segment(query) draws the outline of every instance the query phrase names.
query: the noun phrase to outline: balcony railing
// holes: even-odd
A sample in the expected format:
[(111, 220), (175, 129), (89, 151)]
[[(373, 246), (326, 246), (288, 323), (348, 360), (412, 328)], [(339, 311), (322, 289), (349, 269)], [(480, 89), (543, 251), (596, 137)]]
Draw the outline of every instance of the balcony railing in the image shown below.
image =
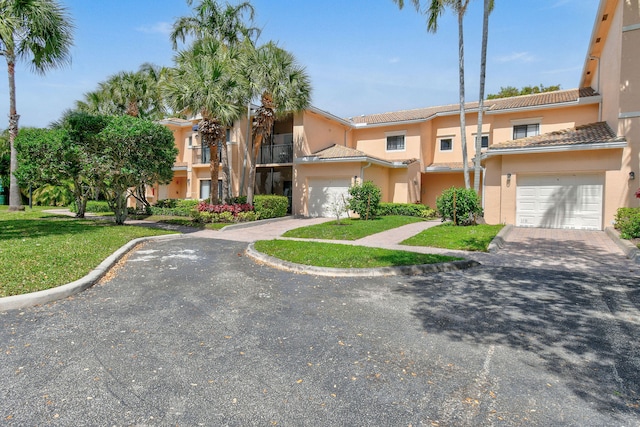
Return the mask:
[(263, 145), (260, 150), (258, 164), (270, 164), (293, 163), (293, 143), (288, 144), (277, 144)]
[[(201, 147), (203, 146), (192, 147), (192, 164), (209, 164), (211, 160), (210, 152), (210, 148), (207, 146)], [(221, 159), (221, 147), (218, 147), (218, 159)]]

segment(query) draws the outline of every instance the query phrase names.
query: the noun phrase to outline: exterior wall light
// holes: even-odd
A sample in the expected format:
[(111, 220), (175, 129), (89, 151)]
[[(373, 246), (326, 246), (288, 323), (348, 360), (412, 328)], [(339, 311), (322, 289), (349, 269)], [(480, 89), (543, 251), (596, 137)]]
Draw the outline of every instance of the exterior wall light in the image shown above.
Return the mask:
[(630, 180), (634, 180), (635, 178), (635, 172), (631, 171), (630, 173), (629, 171), (629, 178)]

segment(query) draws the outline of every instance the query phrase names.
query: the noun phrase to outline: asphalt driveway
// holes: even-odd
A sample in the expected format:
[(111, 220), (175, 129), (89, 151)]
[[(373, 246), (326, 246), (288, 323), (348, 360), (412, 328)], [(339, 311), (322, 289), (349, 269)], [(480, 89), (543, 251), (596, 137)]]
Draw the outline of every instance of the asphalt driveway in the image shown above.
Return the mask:
[(517, 263), (516, 255), (504, 254), (505, 264), (491, 263), (465, 271), (424, 276), (381, 278), (330, 278), (293, 274), (258, 265), (242, 255), (247, 243), (193, 237), (149, 243), (131, 254), (104, 282), (74, 297), (40, 307), (0, 313), (0, 420), (9, 425), (306, 425), (455, 426), (513, 425), (640, 426), (640, 283), (637, 274), (604, 263), (598, 275), (587, 269), (558, 268), (533, 262)]

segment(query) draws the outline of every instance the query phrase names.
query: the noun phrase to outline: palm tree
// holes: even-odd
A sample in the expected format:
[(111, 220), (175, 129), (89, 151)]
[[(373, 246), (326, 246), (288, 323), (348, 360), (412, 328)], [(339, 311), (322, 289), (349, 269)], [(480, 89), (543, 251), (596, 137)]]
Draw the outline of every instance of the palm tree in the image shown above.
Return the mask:
[(486, 62), (488, 38), (488, 34), (489, 16), (494, 6), (494, 0), (484, 0), (483, 23), (483, 29), (481, 53), (481, 61), (478, 115), (478, 124), (475, 143), (474, 170), (474, 190), (479, 196), (480, 194), (481, 152), (482, 148), (482, 127), (483, 117), (485, 84), (486, 74)]
[[(437, 32), (438, 24), (438, 18), (443, 14), (446, 7), (451, 7), (456, 14), (458, 21), (458, 28), (459, 38), (458, 42), (459, 50), (459, 88), (460, 110), (461, 144), (463, 163), (463, 171), (465, 187), (470, 188), (466, 135), (465, 93), (464, 70), (464, 47), (463, 24), (463, 18), (470, 0), (431, 0), (425, 11), (421, 11), (421, 4), (420, 0), (412, 0), (413, 5), (419, 13), (425, 13), (427, 20), (427, 30), (433, 33)], [(405, 5), (403, 0), (393, 0), (401, 8)]]
[(270, 42), (256, 49), (250, 45), (246, 45), (245, 58), (248, 62), (244, 68), (248, 74), (248, 78), (252, 91), (252, 97), (260, 97), (261, 103), (255, 114), (252, 125), (253, 146), (249, 178), (247, 189), (247, 203), (253, 204), (257, 158), (263, 141), (270, 138), (275, 120), (288, 113), (302, 111), (310, 105), (311, 89), (310, 80), (304, 68), (297, 63), (294, 56), (289, 52), (279, 47), (274, 42)]
[[(188, 37), (194, 38), (194, 43), (206, 39), (216, 40), (220, 44), (220, 48), (234, 50), (242, 43), (246, 41), (251, 42), (251, 38), (259, 36), (259, 30), (246, 24), (245, 14), (248, 14), (249, 25), (254, 19), (254, 9), (250, 2), (246, 1), (234, 6), (227, 3), (224, 7), (218, 4), (216, 0), (200, 0), (194, 8), (194, 15), (178, 18), (174, 24), (170, 38), (176, 50), (178, 46), (178, 41), (185, 43)], [(221, 142), (222, 148), (222, 161), (223, 171), (222, 175), (223, 187), (223, 200), (229, 197), (231, 176), (225, 138)], [(232, 61), (237, 60), (237, 56), (233, 54), (226, 59)], [(194, 5), (194, 0), (186, 0), (189, 6)], [(212, 181), (212, 185), (217, 183), (217, 179)], [(232, 122), (224, 125), (232, 126)]]
[(38, 73), (43, 74), (49, 69), (70, 63), (70, 50), (72, 43), (73, 23), (65, 8), (53, 0), (0, 0), (0, 55), (5, 57), (8, 70), (10, 106), (9, 111), (9, 127), (11, 154), (10, 201), (10, 210), (21, 210), (20, 190), (14, 173), (17, 168), (17, 154), (14, 146), (14, 142), (18, 132), (19, 117), (16, 106), (15, 67), (17, 60), (21, 59), (30, 62), (33, 70)]
[(165, 91), (169, 103), (176, 111), (191, 116), (201, 116), (198, 128), (202, 141), (202, 145), (210, 148), (211, 202), (216, 204), (219, 198), (217, 183), (219, 167), (218, 146), (222, 146), (223, 156), (226, 151), (226, 128), (241, 117), (248, 98), (248, 92), (240, 75), (235, 68), (237, 61), (235, 49), (230, 49), (212, 38), (196, 41), (190, 50), (179, 52), (175, 58), (176, 68), (169, 71)]
[(137, 72), (123, 71), (109, 77), (106, 81), (99, 83), (98, 90), (85, 94), (85, 101), (79, 101), (75, 104), (79, 110), (93, 114), (126, 115), (152, 120), (163, 118), (166, 111), (161, 90), (162, 79), (165, 69), (149, 63), (143, 63)]
[[(260, 35), (256, 27), (249, 27), (245, 26), (244, 14), (249, 13), (249, 22), (253, 22), (255, 11), (250, 2), (246, 1), (234, 6), (228, 4), (223, 8), (214, 0), (200, 0), (199, 4), (194, 7), (194, 15), (178, 18), (174, 24), (170, 38), (176, 50), (178, 46), (178, 41), (184, 43), (190, 35), (196, 40), (206, 38), (213, 38), (227, 45), (237, 45), (245, 39)], [(189, 6), (193, 6), (194, 0), (186, 0)]]

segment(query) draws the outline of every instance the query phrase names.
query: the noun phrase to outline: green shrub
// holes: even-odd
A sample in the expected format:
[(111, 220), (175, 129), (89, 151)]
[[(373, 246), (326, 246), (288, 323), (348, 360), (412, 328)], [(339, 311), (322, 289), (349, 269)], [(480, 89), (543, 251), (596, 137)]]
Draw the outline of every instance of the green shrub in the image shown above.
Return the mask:
[(640, 208), (628, 208), (624, 207), (618, 209), (615, 218), (615, 223), (614, 227), (620, 231), (620, 236), (625, 239), (640, 238)]
[(152, 205), (150, 212), (154, 215), (179, 216), (187, 217), (192, 215), (192, 211), (196, 209), (200, 201), (196, 199), (164, 199), (158, 201), (153, 207)]
[(256, 221), (258, 218), (258, 214), (254, 211), (249, 211), (245, 212), (241, 212), (237, 214), (235, 218), (236, 222), (247, 222)]
[(163, 200), (158, 200), (158, 201), (154, 206), (157, 208), (175, 208), (177, 203), (178, 199), (161, 199)]
[[(98, 213), (105, 213), (112, 212), (111, 208), (109, 207), (108, 202), (104, 201), (89, 200), (87, 203), (85, 212)], [(77, 212), (77, 206), (75, 201), (69, 206), (70, 212)]]
[(283, 217), (287, 215), (288, 206), (289, 202), (287, 196), (267, 195), (256, 195), (254, 198), (254, 205), (255, 211), (259, 219), (263, 219)]
[(437, 210), (443, 221), (449, 220), (453, 221), (454, 225), (466, 225), (475, 224), (476, 216), (482, 215), (482, 210), (478, 196), (473, 189), (451, 187), (443, 192), (436, 200)]
[(419, 217), (427, 219), (434, 219), (437, 215), (435, 210), (421, 204), (403, 203), (380, 203), (378, 212), (380, 216), (397, 215)]
[(372, 181), (365, 181), (364, 183), (355, 185), (349, 188), (349, 193), (351, 197), (349, 201), (349, 208), (360, 216), (360, 218), (366, 220), (373, 219), (378, 213), (381, 196), (381, 191)]

